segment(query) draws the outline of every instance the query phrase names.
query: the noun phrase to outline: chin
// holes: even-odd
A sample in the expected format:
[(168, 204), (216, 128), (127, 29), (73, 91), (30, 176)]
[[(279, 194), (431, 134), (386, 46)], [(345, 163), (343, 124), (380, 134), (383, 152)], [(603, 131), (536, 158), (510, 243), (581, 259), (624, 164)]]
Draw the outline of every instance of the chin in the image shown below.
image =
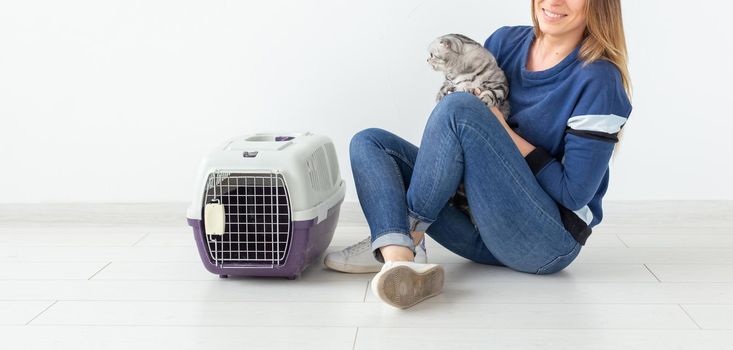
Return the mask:
[(540, 31), (545, 35), (556, 36), (561, 36), (574, 31), (565, 24), (547, 24), (540, 21), (539, 26)]
[(540, 22), (540, 32), (541, 32), (545, 35), (557, 36), (563, 33), (563, 31), (553, 26), (544, 25)]

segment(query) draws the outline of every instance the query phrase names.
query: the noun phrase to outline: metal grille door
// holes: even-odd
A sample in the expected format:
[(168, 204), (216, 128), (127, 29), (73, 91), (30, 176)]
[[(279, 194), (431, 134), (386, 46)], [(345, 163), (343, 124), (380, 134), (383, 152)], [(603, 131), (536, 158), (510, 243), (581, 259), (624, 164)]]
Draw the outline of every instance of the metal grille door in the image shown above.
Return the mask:
[(212, 235), (205, 233), (211, 259), (220, 266), (237, 265), (283, 265), (286, 259), (291, 235), (291, 217), (288, 192), (281, 174), (255, 174), (214, 172), (208, 178), (204, 203), (219, 203), (224, 206), (225, 229), (223, 235)]

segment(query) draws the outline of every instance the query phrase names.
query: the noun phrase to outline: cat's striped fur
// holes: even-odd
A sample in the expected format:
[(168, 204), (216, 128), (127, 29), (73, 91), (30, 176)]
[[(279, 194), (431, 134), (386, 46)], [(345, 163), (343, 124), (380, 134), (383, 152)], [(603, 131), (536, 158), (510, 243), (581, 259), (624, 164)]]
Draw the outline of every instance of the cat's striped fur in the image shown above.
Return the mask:
[(494, 56), (479, 43), (461, 34), (448, 34), (435, 39), (429, 46), (430, 56), (427, 61), (435, 70), (443, 72), (446, 78), (437, 95), (438, 102), (447, 94), (457, 91), (464, 91), (473, 93), (477, 87), (480, 91), (478, 97), (490, 107), (495, 106), (504, 114), (504, 118), (508, 118), (510, 110), (508, 100), (509, 89), (508, 82), (504, 73), (498, 65)]

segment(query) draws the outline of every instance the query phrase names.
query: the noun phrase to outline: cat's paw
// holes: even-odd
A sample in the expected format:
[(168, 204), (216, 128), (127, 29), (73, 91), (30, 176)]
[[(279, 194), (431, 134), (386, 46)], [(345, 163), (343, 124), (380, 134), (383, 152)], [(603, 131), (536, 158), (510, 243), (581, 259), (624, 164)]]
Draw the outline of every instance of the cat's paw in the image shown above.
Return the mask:
[(479, 99), (489, 106), (489, 107), (493, 106), (497, 106), (500, 102), (492, 95), (494, 94), (487, 93), (483, 93), (479, 95)]

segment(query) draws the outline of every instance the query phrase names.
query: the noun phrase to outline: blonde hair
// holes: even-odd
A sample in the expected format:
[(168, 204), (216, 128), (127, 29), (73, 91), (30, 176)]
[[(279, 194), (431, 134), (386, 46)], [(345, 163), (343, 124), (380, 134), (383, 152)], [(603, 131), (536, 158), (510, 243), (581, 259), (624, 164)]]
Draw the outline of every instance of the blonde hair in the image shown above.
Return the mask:
[[(586, 16), (586, 28), (584, 32), (583, 39), (579, 54), (585, 65), (600, 59), (606, 60), (613, 64), (620, 72), (623, 85), (629, 99), (631, 99), (632, 89), (628, 67), (628, 55), (623, 24), (620, 0), (586, 0), (585, 12)], [(536, 0), (531, 0), (531, 11), (535, 35), (538, 39), (542, 36), (535, 8)], [(624, 130), (620, 130), (618, 137), (619, 141), (614, 147), (613, 158), (614, 162)]]

